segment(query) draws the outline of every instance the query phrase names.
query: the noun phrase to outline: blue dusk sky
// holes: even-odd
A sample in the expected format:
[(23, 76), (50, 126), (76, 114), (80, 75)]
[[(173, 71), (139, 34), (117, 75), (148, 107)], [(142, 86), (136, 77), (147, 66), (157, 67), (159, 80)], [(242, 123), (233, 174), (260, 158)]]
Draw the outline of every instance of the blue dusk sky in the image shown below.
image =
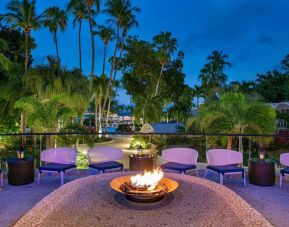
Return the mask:
[[(198, 79), (199, 71), (206, 62), (206, 57), (214, 50), (220, 50), (229, 55), (229, 60), (232, 64), (232, 68), (225, 69), (230, 80), (254, 80), (257, 73), (262, 73), (275, 68), (280, 68), (280, 62), (289, 52), (289, 0), (283, 0), (205, 0), (132, 0), (132, 4), (139, 7), (141, 11), (137, 16), (139, 27), (132, 29), (129, 35), (137, 35), (142, 39), (151, 41), (152, 37), (162, 31), (170, 31), (178, 41), (178, 49), (185, 52), (184, 69), (187, 83), (191, 86), (200, 82)], [(59, 34), (59, 51), (62, 62), (68, 69), (79, 66), (77, 39), (77, 29), (73, 29), (71, 18), (67, 32)], [(44, 62), (47, 55), (55, 55), (55, 48), (51, 34), (45, 28), (32, 33), (37, 43), (37, 48), (33, 50), (34, 64), (40, 64)], [(84, 73), (89, 74), (91, 61), (90, 37), (87, 22), (83, 28), (82, 38), (83, 48), (83, 63)], [(37, 9), (38, 13), (51, 6), (58, 6), (62, 8), (66, 8), (68, 0), (37, 0)], [(100, 40), (96, 36), (96, 74), (100, 75), (103, 53), (103, 46)], [(119, 99), (121, 103), (128, 104), (129, 100), (124, 91), (120, 91)], [(9, 0), (0, 0), (0, 13), (5, 13)], [(106, 15), (99, 15), (96, 19), (99, 24), (105, 24)]]

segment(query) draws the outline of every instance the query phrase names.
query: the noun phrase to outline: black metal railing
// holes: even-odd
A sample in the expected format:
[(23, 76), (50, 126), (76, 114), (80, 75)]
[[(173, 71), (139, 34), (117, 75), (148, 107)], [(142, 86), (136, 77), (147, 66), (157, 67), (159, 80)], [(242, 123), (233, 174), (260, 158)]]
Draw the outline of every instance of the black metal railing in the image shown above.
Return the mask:
[(24, 148), (27, 154), (35, 157), (39, 166), (40, 152), (45, 149), (52, 146), (60, 147), (64, 146), (77, 147), (79, 151), (80, 168), (85, 168), (85, 153), (88, 148), (95, 146), (106, 145), (118, 147), (124, 150), (128, 153), (134, 153), (140, 144), (147, 152), (151, 152), (157, 155), (164, 149), (172, 147), (190, 147), (199, 151), (199, 162), (206, 162), (206, 150), (213, 148), (226, 148), (227, 144), (228, 138), (232, 138), (232, 149), (243, 152), (244, 158), (244, 165), (247, 165), (249, 158), (257, 157), (260, 146), (267, 151), (267, 157), (274, 160), (279, 161), (280, 152), (289, 151), (289, 135), (281, 135), (275, 134), (271, 135), (263, 134), (237, 134), (215, 133), (149, 133), (145, 134), (141, 133), (126, 133), (122, 132), (114, 133), (100, 133), (66, 132), (64, 133), (16, 133), (12, 134), (4, 133), (0, 133), (0, 160), (4, 160), (11, 156), (15, 156), (17, 150), (22, 142), (22, 138), (25, 137), (26, 141)]

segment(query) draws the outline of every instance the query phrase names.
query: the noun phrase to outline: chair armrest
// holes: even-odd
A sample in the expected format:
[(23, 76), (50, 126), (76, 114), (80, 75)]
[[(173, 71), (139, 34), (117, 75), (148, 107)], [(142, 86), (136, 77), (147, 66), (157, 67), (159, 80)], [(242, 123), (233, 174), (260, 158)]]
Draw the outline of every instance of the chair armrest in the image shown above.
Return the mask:
[(9, 173), (8, 172), (8, 165), (6, 161), (0, 161), (0, 169), (4, 171), (3, 172)]

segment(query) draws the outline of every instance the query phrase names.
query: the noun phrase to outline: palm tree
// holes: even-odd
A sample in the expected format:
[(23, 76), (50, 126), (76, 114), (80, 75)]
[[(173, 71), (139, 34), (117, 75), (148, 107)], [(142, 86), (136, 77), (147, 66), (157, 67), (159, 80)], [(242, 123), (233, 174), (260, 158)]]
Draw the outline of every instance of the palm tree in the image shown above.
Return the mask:
[[(219, 100), (206, 103), (200, 107), (200, 118), (202, 127), (206, 133), (230, 133), (228, 134), (236, 133), (241, 134), (245, 133), (252, 134), (272, 134), (275, 130), (276, 126), (275, 122), (276, 118), (276, 113), (274, 109), (269, 105), (261, 102), (247, 99), (247, 97), (241, 93), (232, 92), (228, 92), (223, 94)], [(228, 137), (227, 144), (227, 148), (231, 150), (232, 144), (232, 137)], [(240, 142), (239, 147), (241, 151), (242, 149), (241, 137), (239, 141)]]
[(177, 41), (176, 39), (171, 37), (171, 33), (169, 32), (162, 32), (154, 37), (153, 38), (153, 42), (157, 50), (157, 53), (158, 57), (161, 67), (160, 74), (158, 79), (156, 85), (154, 96), (157, 96), (161, 79), (163, 75), (164, 68), (168, 63), (170, 60), (171, 55), (173, 54), (177, 47)]
[[(116, 84), (118, 83), (114, 83), (116, 79), (116, 75), (120, 64), (121, 63), (122, 55), (124, 48), (125, 39), (127, 36), (128, 30), (135, 26), (138, 26), (138, 23), (136, 19), (136, 16), (131, 14), (128, 14), (124, 21), (122, 28), (122, 38), (120, 47), (120, 51), (118, 59), (114, 66), (112, 64), (112, 68), (111, 68), (114, 72), (114, 73), (111, 85), (110, 83), (109, 86), (109, 92), (108, 96), (113, 95), (115, 92), (112, 91), (113, 87), (113, 83)], [(108, 121), (108, 117), (109, 117), (112, 99), (112, 97), (109, 97), (107, 109), (106, 120), (107, 118), (106, 122), (109, 122)], [(108, 124), (106, 123), (106, 131), (107, 129)]]
[[(59, 124), (64, 121), (70, 118), (76, 116), (70, 106), (71, 97), (64, 95), (56, 95), (58, 96), (53, 96), (49, 99), (40, 99), (39, 97), (31, 96), (22, 98), (15, 103), (15, 108), (20, 109), (26, 112), (28, 119), (28, 123), (35, 129), (39, 132), (59, 132)], [(54, 136), (46, 136), (46, 148), (54, 147), (54, 143), (55, 141)]]
[[(39, 15), (36, 14), (35, 6), (36, 0), (12, 0), (7, 7), (10, 12), (0, 16), (1, 21), (3, 18), (8, 24), (12, 24), (12, 27), (20, 28), (24, 32), (25, 36), (25, 74), (27, 71), (29, 62), (30, 50), (29, 44), (30, 36), (32, 30), (36, 30), (40, 27), (43, 22), (44, 12)], [(25, 112), (21, 111), (21, 129), (22, 133), (25, 133), (26, 127), (26, 119)], [(21, 142), (25, 143), (25, 137), (23, 137)]]
[(12, 24), (12, 27), (17, 27), (21, 29), (22, 29), (25, 34), (25, 72), (27, 72), (29, 60), (30, 51), (29, 42), (31, 31), (34, 30), (38, 29), (41, 25), (43, 21), (44, 17), (44, 12), (39, 15), (36, 14), (35, 5), (36, 0), (12, 0), (8, 5), (7, 7), (10, 12), (6, 13), (5, 15), (1, 15), (0, 18), (5, 20), (7, 23)]
[(147, 123), (156, 122), (160, 121), (160, 118), (162, 114), (163, 105), (158, 96), (156, 97), (146, 96), (142, 95), (138, 95), (138, 96), (134, 98), (135, 103), (137, 103), (137, 104), (134, 110), (134, 116), (138, 117), (136, 118), (141, 118), (143, 119), (143, 123)]
[[(87, 13), (87, 18), (89, 23), (89, 27), (91, 36), (91, 40), (92, 58), (91, 73), (90, 84), (90, 88), (92, 85), (94, 74), (95, 55), (94, 32), (92, 27), (96, 24), (94, 20), (93, 21), (93, 16), (100, 11), (100, 0), (85, 0), (86, 11)], [(95, 6), (95, 10), (94, 8)]]
[(81, 72), (82, 70), (82, 53), (81, 42), (81, 38), (82, 22), (84, 18), (85, 20), (87, 15), (86, 11), (85, 4), (84, 0), (70, 0), (70, 1), (67, 7), (67, 11), (72, 13), (74, 17), (73, 20), (73, 26), (75, 27), (77, 22), (79, 24), (78, 33), (78, 39), (79, 57), (79, 67)]
[(225, 83), (227, 80), (227, 76), (224, 72), (224, 68), (227, 66), (231, 67), (230, 63), (226, 61), (228, 59), (228, 55), (222, 53), (224, 52), (221, 51), (213, 51), (211, 55), (209, 55), (207, 59), (209, 63), (206, 63), (199, 76), (199, 79), (201, 79), (202, 85), (207, 90), (206, 94), (207, 96), (212, 92), (216, 92), (217, 89), (224, 87)]
[(58, 44), (57, 35), (57, 31), (59, 30), (62, 32), (66, 30), (68, 19), (66, 12), (58, 7), (51, 7), (46, 10), (46, 18), (44, 22), (44, 26), (48, 28), (51, 33), (53, 33), (53, 39), (55, 43), (56, 49), (56, 54), (58, 60), (59, 58)]
[(93, 84), (94, 95), (95, 107), (95, 128), (97, 132), (101, 132), (102, 124), (102, 120), (103, 112), (102, 114), (103, 106), (103, 99), (105, 95), (105, 90), (107, 86), (108, 82), (108, 79), (105, 74), (103, 74), (99, 77), (94, 77)]
[(28, 72), (25, 76), (24, 81), (26, 89), (32, 92), (32, 94), (41, 99), (50, 99), (54, 96), (63, 95), (63, 94), (69, 96), (71, 99), (71, 108), (76, 112), (77, 116), (81, 119), (80, 123), (82, 126), (83, 120), (83, 116), (88, 106), (89, 102), (89, 98), (90, 94), (88, 88), (88, 81), (86, 77), (77, 69), (69, 71), (62, 67), (58, 59), (49, 56), (47, 65), (38, 65), (33, 69), (28, 71)]
[(106, 58), (107, 48), (108, 44), (114, 39), (114, 31), (111, 26), (107, 27), (106, 27), (102, 25), (100, 27), (99, 25), (99, 30), (94, 33), (99, 36), (102, 41), (104, 45), (104, 53), (103, 60), (102, 75), (106, 74), (105, 73)]
[[(135, 22), (137, 24), (135, 17), (134, 12), (140, 12), (139, 8), (132, 6), (130, 0), (107, 0), (105, 4), (105, 8), (104, 12), (110, 17), (107, 21), (107, 22), (116, 26), (116, 42), (113, 56), (112, 61), (112, 66), (110, 74), (110, 84), (112, 81), (113, 73), (116, 66), (116, 55), (119, 47), (120, 37), (120, 32), (123, 27), (124, 33), (122, 33), (126, 35), (128, 29), (129, 23), (130, 22), (132, 26)], [(132, 18), (134, 22), (132, 24)]]
[(124, 48), (125, 39), (126, 39), (128, 31), (132, 28), (134, 27), (138, 27), (138, 21), (136, 20), (136, 16), (132, 14), (127, 14), (127, 15), (124, 19), (124, 21), (122, 25), (122, 35), (121, 45), (119, 45), (120, 51), (119, 55), (118, 60), (112, 68), (114, 71), (113, 81), (114, 79), (115, 81), (117, 70), (121, 61), (122, 55)]
[[(122, 36), (125, 38), (127, 33), (128, 29), (134, 25), (138, 25), (137, 24), (134, 13), (140, 11), (140, 9), (136, 7), (132, 6), (130, 0), (107, 0), (105, 4), (104, 14), (105, 12), (110, 18), (106, 21), (109, 23), (115, 26), (116, 28), (116, 41), (113, 56), (111, 62), (112, 67), (111, 68), (109, 77), (109, 81), (105, 94), (104, 102), (104, 106), (103, 107), (105, 108), (112, 84), (113, 78), (113, 74), (116, 69), (117, 65), (116, 58), (117, 52), (120, 45), (120, 33), (122, 28), (123, 30)], [(104, 110), (103, 108), (102, 113)]]
[(241, 82), (237, 81), (233, 81), (227, 86), (227, 90), (229, 91), (236, 92), (240, 92), (244, 94), (250, 94), (254, 92), (255, 92), (255, 83), (250, 81), (243, 81)]

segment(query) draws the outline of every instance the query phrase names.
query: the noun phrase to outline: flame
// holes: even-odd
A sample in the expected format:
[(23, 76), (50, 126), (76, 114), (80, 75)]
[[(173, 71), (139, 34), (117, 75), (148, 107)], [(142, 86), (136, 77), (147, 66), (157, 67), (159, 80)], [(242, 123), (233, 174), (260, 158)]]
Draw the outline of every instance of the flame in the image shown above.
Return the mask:
[(132, 185), (136, 186), (137, 187), (148, 187), (147, 190), (154, 190), (161, 179), (163, 178), (164, 174), (162, 170), (163, 169), (158, 168), (153, 171), (154, 172), (148, 171), (144, 171), (144, 174), (138, 174), (130, 178)]

